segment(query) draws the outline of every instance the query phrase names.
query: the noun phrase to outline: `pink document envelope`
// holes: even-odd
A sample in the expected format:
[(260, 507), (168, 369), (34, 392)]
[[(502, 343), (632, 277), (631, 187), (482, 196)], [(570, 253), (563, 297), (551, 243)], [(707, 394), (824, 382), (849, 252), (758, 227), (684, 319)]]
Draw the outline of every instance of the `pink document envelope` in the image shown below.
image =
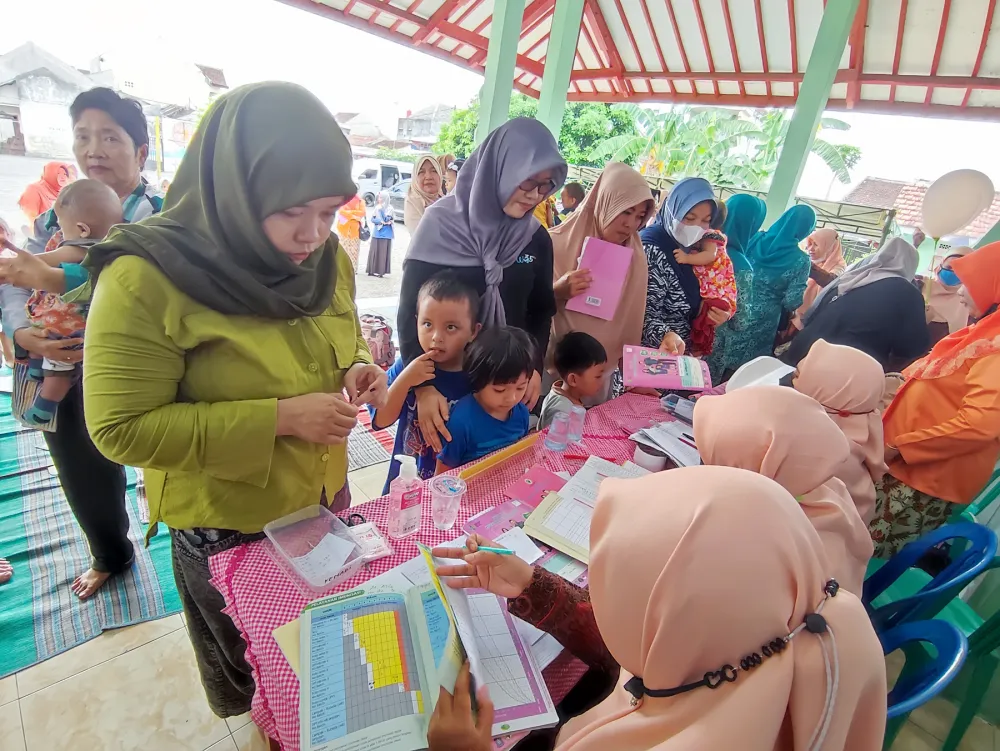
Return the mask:
[(578, 312), (605, 320), (612, 320), (621, 297), (632, 256), (631, 247), (617, 245), (594, 237), (586, 237), (577, 267), (590, 270), (593, 278), (591, 285), (585, 292), (569, 300), (566, 305), (566, 310)]

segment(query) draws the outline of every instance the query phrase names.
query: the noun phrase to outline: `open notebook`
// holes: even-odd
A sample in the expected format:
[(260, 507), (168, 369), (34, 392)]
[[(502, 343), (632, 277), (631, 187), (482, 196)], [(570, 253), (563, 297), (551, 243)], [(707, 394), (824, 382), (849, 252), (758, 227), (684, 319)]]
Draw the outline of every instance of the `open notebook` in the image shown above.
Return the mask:
[(433, 571), (434, 560), (427, 549), (420, 546), (431, 584), (416, 587), (400, 566), (356, 588), (309, 604), (299, 620), (300, 738), (302, 751), (414, 751), (427, 747), (427, 725), (441, 686), (452, 692), (461, 663), (468, 658), (475, 683), (485, 683), (495, 707), (494, 735), (555, 725), (558, 719), (539, 669), (501, 599), (487, 592), (455, 590), (443, 586)]

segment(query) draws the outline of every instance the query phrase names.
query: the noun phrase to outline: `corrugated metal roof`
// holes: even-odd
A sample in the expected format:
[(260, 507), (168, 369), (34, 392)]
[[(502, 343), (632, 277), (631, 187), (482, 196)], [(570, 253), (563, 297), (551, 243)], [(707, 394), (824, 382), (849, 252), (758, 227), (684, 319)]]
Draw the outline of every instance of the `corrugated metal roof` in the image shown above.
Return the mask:
[[(792, 107), (815, 39), (826, 0), (586, 0), (568, 99), (600, 101), (656, 101), (767, 107)], [(996, 0), (863, 0), (830, 97), (829, 108), (898, 114), (927, 114), (1000, 120), (1000, 41), (996, 33)], [(494, 0), (280, 0), (478, 71), (484, 69)], [(526, 0), (513, 88), (537, 97), (539, 93), (555, 0)]]

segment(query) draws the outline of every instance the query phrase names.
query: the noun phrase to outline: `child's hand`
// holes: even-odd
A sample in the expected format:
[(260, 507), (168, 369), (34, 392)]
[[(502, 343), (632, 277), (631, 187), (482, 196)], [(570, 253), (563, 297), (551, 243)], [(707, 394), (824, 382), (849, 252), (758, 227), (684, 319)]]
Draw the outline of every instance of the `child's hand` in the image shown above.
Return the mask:
[(673, 251), (675, 259), (679, 264), (689, 264), (688, 255), (683, 249), (678, 248)]
[(435, 378), (435, 365), (431, 357), (431, 353), (425, 353), (412, 361), (403, 371), (402, 377), (409, 387), (413, 388), (422, 384)]

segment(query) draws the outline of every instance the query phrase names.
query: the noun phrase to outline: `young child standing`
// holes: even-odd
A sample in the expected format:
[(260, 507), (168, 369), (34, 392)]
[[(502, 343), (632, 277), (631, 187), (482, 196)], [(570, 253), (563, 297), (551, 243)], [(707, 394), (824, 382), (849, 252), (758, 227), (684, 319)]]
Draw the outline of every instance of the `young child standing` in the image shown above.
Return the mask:
[(377, 410), (370, 407), (373, 429), (384, 429), (399, 420), (393, 454), (383, 492), (388, 494), (390, 482), (398, 476), (399, 466), (396, 455), (416, 456), (419, 476), (426, 479), (434, 475), (437, 464), (436, 452), (424, 439), (417, 422), (415, 388), (429, 381), (448, 401), (450, 407), (471, 392), (470, 380), (463, 369), (466, 346), (477, 337), (480, 327), (478, 320), (480, 298), (476, 290), (463, 282), (451, 271), (444, 271), (434, 275), (423, 284), (418, 293), (417, 308), (417, 336), (424, 353), (406, 367), (399, 358), (387, 372), (389, 388), (385, 405)]
[[(66, 263), (81, 263), (89, 248), (104, 238), (113, 225), (123, 223), (122, 203), (113, 190), (97, 180), (84, 179), (67, 185), (59, 194), (53, 208), (63, 235), (63, 242), (54, 250), (41, 254), (40, 259), (53, 268)], [(80, 374), (79, 365), (46, 359), (30, 357), (28, 372), (29, 378), (42, 381), (33, 404), (24, 412), (23, 421), (35, 425), (44, 425), (52, 420), (60, 404)], [(89, 300), (68, 302), (60, 294), (36, 289), (27, 302), (27, 315), (32, 326), (44, 330), (50, 340), (83, 337)]]
[(569, 412), (573, 406), (584, 406), (584, 402), (602, 393), (607, 367), (607, 354), (602, 344), (594, 337), (584, 332), (575, 331), (567, 333), (555, 345), (553, 362), (560, 379), (555, 382), (542, 404), (538, 426), (539, 430), (546, 428), (558, 412)]
[(451, 411), (448, 427), (452, 439), (438, 455), (437, 472), (442, 472), (465, 464), (515, 443), (527, 434), (529, 427), (529, 411), (522, 401), (534, 369), (534, 348), (530, 338), (523, 330), (506, 326), (495, 326), (483, 332), (470, 344), (466, 353), (465, 370), (470, 382), (472, 393), (459, 400)]
[(709, 310), (718, 309), (732, 313), (736, 312), (737, 290), (733, 265), (726, 251), (727, 238), (721, 231), (710, 229), (695, 248), (674, 250), (674, 256), (678, 263), (692, 266), (699, 283), (699, 288), (702, 299), (702, 307), (692, 326), (693, 354), (699, 356), (710, 354), (713, 346), (715, 325), (708, 316)]

